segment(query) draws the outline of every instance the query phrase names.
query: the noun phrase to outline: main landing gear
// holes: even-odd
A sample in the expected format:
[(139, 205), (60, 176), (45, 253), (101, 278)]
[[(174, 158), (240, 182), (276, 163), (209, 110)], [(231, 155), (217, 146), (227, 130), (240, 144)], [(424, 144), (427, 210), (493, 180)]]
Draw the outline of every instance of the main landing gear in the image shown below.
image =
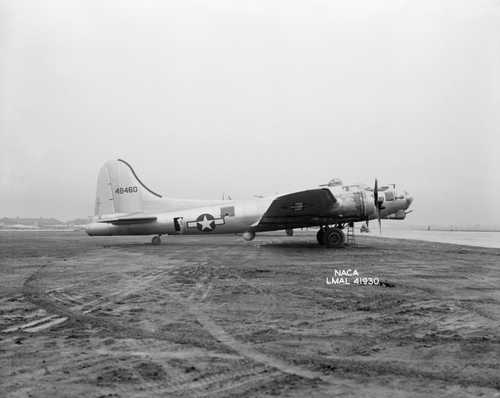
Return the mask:
[(155, 245), (160, 245), (161, 243), (161, 235), (157, 235), (152, 238), (152, 244)]
[(325, 246), (329, 248), (339, 248), (344, 247), (345, 239), (345, 235), (341, 227), (337, 226), (333, 228), (327, 226), (323, 226), (325, 227), (321, 227), (317, 233), (317, 240), (320, 245)]

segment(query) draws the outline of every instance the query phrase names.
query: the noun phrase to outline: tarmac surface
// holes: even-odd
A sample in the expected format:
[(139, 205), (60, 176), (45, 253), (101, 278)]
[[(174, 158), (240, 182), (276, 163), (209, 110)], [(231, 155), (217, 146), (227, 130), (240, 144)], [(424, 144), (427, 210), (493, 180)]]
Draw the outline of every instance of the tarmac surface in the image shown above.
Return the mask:
[(424, 240), (425, 241), (447, 243), (462, 245), (483, 247), (500, 248), (500, 231), (463, 231), (435, 230), (398, 229), (391, 229), (384, 227), (380, 236), (376, 228), (372, 228), (369, 234), (373, 236), (379, 236), (396, 239)]
[(318, 247), (313, 232), (286, 237), (284, 233), (265, 234), (248, 243), (235, 236), (167, 236), (162, 246), (150, 246), (148, 237), (89, 237), (80, 232), (1, 232), (0, 243), (0, 397), (234, 397), (500, 397), (500, 249), (385, 238), (356, 235), (356, 244), (339, 250)]

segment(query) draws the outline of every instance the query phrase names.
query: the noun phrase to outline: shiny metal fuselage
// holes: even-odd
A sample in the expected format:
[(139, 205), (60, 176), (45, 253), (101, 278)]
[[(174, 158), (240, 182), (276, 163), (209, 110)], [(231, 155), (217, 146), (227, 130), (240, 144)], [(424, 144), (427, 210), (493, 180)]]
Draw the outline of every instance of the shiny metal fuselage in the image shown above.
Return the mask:
[[(131, 223), (123, 225), (110, 222), (106, 222), (106, 217), (97, 218), (85, 229), (90, 236), (118, 235), (145, 235), (180, 234), (191, 235), (212, 233), (213, 234), (235, 234), (249, 232), (280, 230), (288, 228), (296, 228), (339, 224), (376, 219), (377, 215), (372, 192), (366, 189), (355, 189), (347, 190), (343, 187), (329, 187), (336, 200), (328, 214), (303, 218), (297, 217), (296, 221), (272, 224), (259, 224), (260, 220), (275, 198), (280, 195), (249, 200), (196, 201), (177, 199), (158, 199), (150, 208), (154, 210), (155, 221)], [(398, 218), (389, 216), (403, 212), (410, 206), (412, 200), (410, 196), (406, 194), (396, 196), (391, 200), (385, 201), (380, 212), (381, 217)], [(160, 211), (164, 203), (169, 211)]]

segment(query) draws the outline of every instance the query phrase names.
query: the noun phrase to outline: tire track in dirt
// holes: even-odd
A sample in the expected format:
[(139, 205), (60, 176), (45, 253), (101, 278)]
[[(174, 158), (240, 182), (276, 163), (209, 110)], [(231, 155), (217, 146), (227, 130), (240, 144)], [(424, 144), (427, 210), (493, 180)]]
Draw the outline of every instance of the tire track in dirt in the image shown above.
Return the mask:
[[(194, 315), (203, 328), (218, 341), (249, 360), (265, 365), (284, 374), (309, 380), (328, 384), (334, 387), (336, 393), (342, 393), (349, 394), (354, 388), (361, 389), (356, 383), (352, 383), (346, 379), (342, 379), (290, 363), (273, 356), (260, 352), (251, 345), (237, 340), (227, 332), (208, 316), (208, 308), (202, 304), (208, 298), (209, 294), (213, 289), (213, 284), (209, 281), (208, 285), (198, 281), (194, 290), (186, 300), (179, 295), (167, 292), (170, 296), (174, 296), (178, 301), (185, 305), (189, 312)], [(211, 265), (217, 260), (207, 256), (204, 260), (204, 264)], [(244, 260), (242, 264), (247, 264), (255, 261), (254, 257), (250, 259)], [(254, 286), (238, 276), (236, 276), (239, 281), (254, 287)], [(277, 305), (276, 299), (273, 297), (270, 309)], [(263, 294), (269, 294), (260, 289)], [(263, 312), (258, 314), (263, 316)]]
[[(195, 285), (195, 291), (187, 298), (177, 292), (164, 291), (178, 303), (185, 306), (206, 331), (215, 339), (255, 364), (245, 371), (233, 372), (197, 379), (198, 384), (187, 378), (179, 385), (157, 390), (160, 392), (177, 394), (189, 391), (200, 396), (209, 396), (218, 393), (225, 394), (253, 383), (266, 383), (284, 374), (315, 381), (320, 381), (334, 386), (337, 393), (344, 391), (348, 394), (353, 391), (355, 384), (348, 378), (339, 377), (292, 363), (272, 355), (260, 352), (253, 345), (239, 341), (228, 333), (209, 316), (209, 307), (203, 303), (208, 297), (214, 285), (199, 284)], [(127, 280), (124, 286), (96, 299), (86, 302), (83, 296), (75, 298), (63, 289), (57, 299), (46, 292), (37, 284), (35, 275), (40, 276), (41, 270), (37, 270), (34, 274), (27, 279), (23, 290), (34, 304), (45, 305), (48, 310), (56, 312), (69, 318), (88, 321), (109, 330), (110, 329), (122, 336), (137, 337), (169, 340), (170, 336), (144, 330), (98, 315), (92, 315), (100, 306), (113, 304), (117, 300), (145, 289), (160, 281), (164, 283), (168, 281), (170, 269), (159, 272), (148, 273), (137, 278)], [(351, 362), (346, 364), (348, 373), (363, 374), (358, 363)], [(422, 377), (422, 373), (416, 374), (407, 371), (403, 376), (413, 378)], [(263, 364), (265, 369), (275, 369), (274, 372), (260, 370)], [(371, 372), (376, 372), (380, 366), (374, 366)], [(76, 300), (83, 302), (75, 305)], [(240, 283), (245, 280), (238, 278)], [(359, 392), (359, 386), (355, 386)]]
[[(154, 283), (160, 281), (164, 282), (171, 270), (163, 270), (150, 273), (131, 279), (127, 280), (124, 286), (98, 298), (86, 302), (85, 295), (79, 295), (73, 296), (65, 287), (44, 291), (39, 282), (42, 270), (40, 269), (26, 279), (23, 288), (24, 296), (33, 304), (41, 306), (52, 312), (64, 315), (64, 319), (85, 321), (115, 332), (127, 330), (129, 336), (158, 339), (167, 340), (169, 336), (160, 336), (156, 333), (145, 331), (139, 328), (132, 328), (114, 320), (105, 319), (97, 314), (91, 314), (104, 307), (109, 306), (129, 295), (134, 294), (151, 287)], [(255, 362), (248, 362), (243, 370), (226, 372), (221, 374), (201, 376), (194, 381), (186, 376), (179, 382), (166, 388), (153, 388), (154, 393), (187, 393), (191, 396), (221, 396), (225, 394), (230, 394), (232, 390), (263, 384), (273, 380), (277, 377), (284, 376), (282, 372), (270, 369)], [(84, 359), (80, 366), (87, 368), (100, 367), (103, 359), (94, 359), (90, 357)], [(178, 301), (178, 294), (168, 294)]]
[(248, 376), (242, 380), (234, 381), (230, 384), (220, 388), (210, 391), (203, 392), (197, 395), (199, 397), (207, 397), (214, 396), (218, 398), (226, 395), (227, 394), (231, 394), (228, 396), (234, 397), (234, 394), (240, 394), (245, 391), (273, 382), (277, 381), (281, 378), (283, 378), (283, 373), (280, 371), (276, 371), (263, 374), (257, 374), (253, 376)]
[[(194, 315), (200, 324), (217, 340), (241, 355), (257, 363), (263, 364), (287, 374), (311, 380), (331, 381), (331, 377), (326, 379), (322, 373), (308, 370), (291, 364), (274, 357), (261, 353), (250, 345), (239, 341), (229, 334), (219, 325), (215, 322), (207, 315), (208, 309), (202, 304), (207, 298), (209, 293), (213, 288), (212, 283), (205, 284), (198, 282), (195, 291), (186, 299), (177, 296), (188, 309), (190, 313)], [(210, 264), (215, 260), (206, 257), (205, 263)], [(244, 263), (245, 265), (255, 259), (247, 259)], [(246, 283), (243, 279), (238, 276), (238, 280)], [(272, 305), (276, 305), (275, 299)]]
[[(61, 287), (45, 291), (37, 282), (43, 269), (49, 264), (44, 264), (25, 280), (23, 284), (23, 296), (27, 298), (33, 305), (41, 304), (48, 305), (54, 310), (63, 312), (63, 315), (81, 317), (97, 310), (103, 305), (113, 304), (115, 300), (118, 300), (128, 295), (135, 294), (146, 289), (151, 286), (153, 282), (168, 274), (168, 270), (160, 270), (142, 275), (136, 278), (129, 279), (125, 282), (125, 286), (110, 292), (98, 298), (86, 302), (85, 295), (71, 295), (68, 291), (69, 286)], [(88, 320), (97, 319), (89, 316)]]
[(202, 307), (198, 305), (191, 305), (189, 310), (211, 335), (219, 341), (236, 351), (245, 357), (253, 360), (258, 363), (264, 364), (288, 374), (290, 374), (312, 380), (323, 379), (323, 374), (292, 365), (286, 362), (262, 353), (253, 348), (251, 345), (238, 341), (226, 332), (222, 327), (217, 324), (207, 315), (205, 311), (200, 310)]
[(399, 285), (401, 287), (407, 288), (416, 291), (421, 291), (427, 294), (428, 298), (427, 300), (436, 300), (436, 297), (440, 297), (440, 300), (453, 302), (456, 306), (487, 319), (493, 321), (500, 322), (500, 296), (498, 294), (498, 285), (483, 277), (471, 277), (467, 275), (462, 275), (461, 277), (467, 280), (470, 284), (472, 286), (479, 283), (482, 285), (481, 289), (486, 288), (491, 290), (496, 293), (497, 299), (495, 300), (491, 298), (489, 299), (490, 303), (498, 307), (499, 311), (495, 312), (478, 306), (485, 303), (479, 303), (473, 300), (456, 299), (452, 293), (451, 297), (449, 290), (442, 287), (432, 287), (428, 286), (424, 287), (417, 285), (408, 283)]
[[(350, 381), (341, 375), (337, 377), (329, 373), (332, 368), (327, 364), (325, 368), (328, 372), (317, 371), (298, 365), (293, 364), (288, 360), (282, 360), (273, 355), (266, 354), (259, 351), (252, 345), (239, 341), (227, 332), (208, 315), (210, 308), (203, 305), (213, 287), (211, 283), (205, 287), (199, 282), (196, 287), (201, 291), (197, 294), (192, 293), (187, 303), (190, 311), (210, 334), (219, 341), (245, 357), (279, 370), (284, 373), (312, 380), (320, 380), (325, 383), (335, 386), (335, 392), (341, 391), (341, 386), (345, 386), (345, 393), (348, 394), (354, 386), (349, 387)], [(485, 379), (478, 380), (470, 377), (454, 376), (449, 373), (443, 374), (430, 371), (420, 371), (399, 362), (396, 367), (389, 361), (376, 360), (372, 361), (349, 360), (345, 361), (338, 359), (334, 361), (337, 368), (342, 370), (342, 374), (351, 373), (362, 375), (366, 373), (371, 375), (376, 374), (383, 376), (390, 374), (398, 374), (409, 379), (418, 380), (424, 378), (428, 380), (435, 380), (453, 385), (473, 386), (498, 389), (496, 381), (491, 382)], [(469, 312), (475, 309), (468, 307)], [(244, 280), (236, 275), (240, 281)], [(358, 385), (357, 390), (361, 392)]]
[[(213, 288), (212, 283), (204, 284), (200, 282), (196, 284), (196, 288), (186, 300), (177, 295), (177, 299), (182, 300), (183, 304), (187, 307), (190, 313), (194, 315), (200, 324), (217, 340), (245, 357), (257, 362), (279, 370), (284, 373), (312, 380), (323, 380), (323, 374), (299, 367), (293, 365), (281, 360), (262, 353), (255, 349), (250, 345), (237, 340), (229, 334), (220, 326), (211, 319), (207, 314), (207, 308), (202, 304), (207, 298), (209, 293)], [(215, 260), (207, 257), (204, 262), (210, 266)], [(248, 283), (240, 277), (236, 275), (238, 282)], [(250, 261), (256, 261), (252, 258), (242, 262), (247, 265)], [(276, 306), (275, 298), (272, 302), (272, 307)], [(257, 289), (264, 293), (262, 289)], [(195, 299), (198, 295), (198, 300)], [(252, 287), (255, 286), (248, 284)]]
[[(154, 391), (155, 395), (174, 394), (184, 394), (189, 393), (189, 397), (202, 397), (216, 394), (220, 397), (222, 393), (228, 393), (235, 389), (240, 388), (245, 384), (250, 384), (254, 385), (259, 384), (263, 381), (267, 382), (277, 377), (282, 376), (281, 372), (270, 369), (264, 366), (258, 366), (236, 370), (231, 370), (213, 375), (202, 376), (193, 378), (177, 376), (178, 382), (172, 383), (166, 387)], [(149, 395), (152, 391), (148, 391)]]
[[(2, 310), (6, 308), (15, 313), (3, 319), (11, 319), (15, 321), (13, 325), (12, 322), (9, 327), (2, 329), (1, 332), (6, 334), (23, 332), (32, 333), (36, 333), (59, 325), (67, 321), (68, 317), (61, 317), (57, 314), (50, 313), (40, 306), (30, 301), (24, 293), (5, 298), (1, 303)], [(27, 278), (23, 284), (23, 290), (27, 282), (32, 283), (49, 263), (46, 263), (39, 266), (36, 271)], [(26, 313), (26, 303), (30, 303), (33, 307), (31, 312)], [(18, 303), (18, 308), (14, 305), (11, 303)]]
[(148, 288), (156, 281), (168, 273), (168, 271), (162, 270), (135, 278), (127, 280), (126, 286), (106, 295), (102, 296), (97, 299), (74, 306), (71, 310), (82, 312), (84, 315), (95, 311), (103, 304), (108, 305), (131, 294), (135, 294)]

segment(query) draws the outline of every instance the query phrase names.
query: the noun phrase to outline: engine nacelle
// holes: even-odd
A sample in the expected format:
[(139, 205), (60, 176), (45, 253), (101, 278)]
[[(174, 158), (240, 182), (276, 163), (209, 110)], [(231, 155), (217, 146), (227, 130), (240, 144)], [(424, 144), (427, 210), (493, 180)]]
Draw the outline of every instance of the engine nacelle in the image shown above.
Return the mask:
[(390, 214), (382, 218), (386, 219), (390, 219), (403, 220), (406, 218), (406, 213), (404, 210), (400, 210), (395, 213)]

